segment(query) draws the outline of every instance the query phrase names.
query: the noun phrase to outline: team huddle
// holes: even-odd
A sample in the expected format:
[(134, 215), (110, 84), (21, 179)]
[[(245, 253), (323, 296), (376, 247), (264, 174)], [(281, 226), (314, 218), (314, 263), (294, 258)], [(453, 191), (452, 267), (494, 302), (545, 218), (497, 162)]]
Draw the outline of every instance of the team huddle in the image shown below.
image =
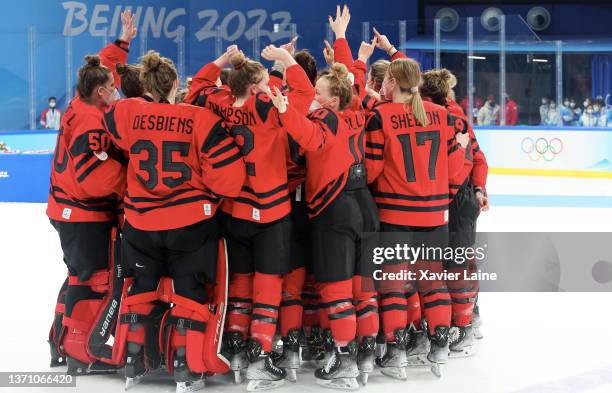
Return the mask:
[[(178, 392), (198, 391), (209, 376), (232, 372), (236, 384), (246, 377), (248, 391), (271, 389), (298, 378), (298, 370), (314, 365), (316, 381), (327, 388), (356, 390), (376, 368), (389, 377), (406, 381), (409, 367), (429, 367), (436, 376), (450, 357), (472, 355), (474, 339), (478, 337), (477, 284), (466, 281), (373, 280), (373, 263), (363, 263), (362, 246), (385, 232), (401, 233), (419, 245), (429, 234), (449, 245), (472, 245), (478, 213), (489, 208), (486, 193), (487, 164), (467, 118), (454, 99), (455, 76), (445, 69), (422, 72), (418, 63), (408, 58), (375, 29), (373, 42), (362, 42), (355, 60), (345, 36), (351, 14), (346, 6), (328, 19), (336, 40), (323, 51), (329, 67), (320, 71), (308, 50), (297, 51), (295, 40), (279, 47), (268, 45), (260, 55), (274, 64), (270, 72), (260, 63), (247, 57), (233, 44), (219, 58), (203, 66), (193, 77), (187, 91), (181, 91), (177, 70), (171, 60), (151, 50), (136, 64), (127, 64), (129, 46), (137, 31), (130, 11), (122, 13), (122, 36), (85, 61), (78, 73), (77, 92), (63, 117), (53, 161), (47, 213), (60, 239), (68, 274), (59, 294), (49, 338), (53, 366), (67, 365), (69, 375), (114, 373), (123, 368), (128, 389), (156, 370), (164, 369), (175, 378)], [(476, 270), (475, 261), (434, 260), (382, 265), (385, 273), (424, 269), (434, 272)], [(368, 66), (369, 59), (377, 48), (386, 52), (391, 60), (379, 60)]]

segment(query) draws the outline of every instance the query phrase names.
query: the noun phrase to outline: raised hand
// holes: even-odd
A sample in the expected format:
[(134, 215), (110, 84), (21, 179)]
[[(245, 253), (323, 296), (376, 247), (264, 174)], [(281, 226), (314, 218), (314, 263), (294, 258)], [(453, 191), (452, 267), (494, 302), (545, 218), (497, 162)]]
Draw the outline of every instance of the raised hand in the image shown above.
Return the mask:
[(279, 113), (283, 113), (286, 112), (287, 108), (287, 102), (286, 98), (281, 92), (276, 85), (275, 87), (274, 85), (274, 91), (272, 92), (273, 91), (268, 92), (268, 96), (271, 100), (273, 104), (278, 110)]
[(362, 42), (359, 49), (358, 54), (358, 59), (363, 62), (366, 63), (368, 60), (372, 55), (377, 44), (377, 37), (374, 37), (371, 42), (371, 43), (366, 42)]
[(328, 16), (328, 20), (331, 28), (334, 33), (335, 33), (336, 39), (342, 38), (346, 38), (346, 32), (348, 25), (350, 21), (350, 14), (348, 6), (345, 4), (341, 11), (340, 5), (337, 5), (336, 19), (334, 19), (330, 16)]
[(269, 45), (262, 51), (261, 56), (265, 59), (271, 61), (277, 61), (281, 63), (286, 67), (291, 66), (289, 65), (295, 64), (295, 61), (289, 52), (285, 49), (277, 47), (274, 45)]
[(390, 43), (390, 42), (387, 36), (382, 34), (378, 32), (376, 28), (373, 28), (373, 32), (377, 41), (376, 47), (388, 53), (391, 52), (389, 51), (395, 47)]
[(325, 48), (323, 49), (323, 53), (326, 63), (330, 66), (332, 66), (334, 62), (334, 50), (333, 48), (327, 40), (324, 40)]
[(134, 39), (137, 33), (137, 29), (135, 25), (134, 16), (129, 9), (122, 12), (121, 15), (122, 27), (122, 31), (121, 35), (119, 39), (122, 41), (129, 43)]
[(289, 43), (280, 46), (284, 49), (286, 50), (293, 56), (295, 53), (296, 47), (296, 43), (298, 39), (298, 36), (294, 36)]

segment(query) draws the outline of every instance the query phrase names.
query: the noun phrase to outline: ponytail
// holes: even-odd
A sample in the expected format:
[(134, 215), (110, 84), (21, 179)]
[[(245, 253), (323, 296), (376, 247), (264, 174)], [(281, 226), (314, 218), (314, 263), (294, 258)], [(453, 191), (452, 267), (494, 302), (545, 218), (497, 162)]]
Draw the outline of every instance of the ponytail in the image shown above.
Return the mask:
[(390, 65), (387, 72), (389, 76), (395, 79), (401, 92), (406, 94), (410, 94), (405, 103), (406, 109), (411, 108), (414, 115), (420, 124), (424, 126), (428, 124), (426, 113), (421, 95), (418, 88), (421, 84), (421, 73), (419, 64), (414, 60), (406, 58), (395, 59)]
[(428, 121), (422, 98), (420, 93), (416, 87), (416, 92), (413, 92), (411, 99), (408, 100), (412, 102), (411, 103), (412, 111), (415, 117), (422, 126), (428, 125)]

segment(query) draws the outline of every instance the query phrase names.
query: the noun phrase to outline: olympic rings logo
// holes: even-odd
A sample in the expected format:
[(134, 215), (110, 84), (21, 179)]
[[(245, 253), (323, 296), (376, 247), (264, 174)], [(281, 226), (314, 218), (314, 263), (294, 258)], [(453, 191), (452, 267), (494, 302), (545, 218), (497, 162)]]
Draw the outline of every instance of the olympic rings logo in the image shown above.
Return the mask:
[(555, 138), (548, 140), (545, 138), (539, 138), (534, 141), (532, 138), (526, 137), (522, 140), (521, 145), (522, 151), (529, 156), (532, 161), (538, 161), (543, 158), (546, 161), (551, 161), (563, 151), (563, 143), (559, 138)]

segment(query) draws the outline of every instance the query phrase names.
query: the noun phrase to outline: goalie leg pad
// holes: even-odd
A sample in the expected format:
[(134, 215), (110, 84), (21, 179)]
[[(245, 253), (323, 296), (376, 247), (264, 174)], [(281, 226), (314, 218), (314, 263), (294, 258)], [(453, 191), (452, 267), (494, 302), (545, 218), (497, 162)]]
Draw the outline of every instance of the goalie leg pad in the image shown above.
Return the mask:
[(66, 294), (68, 286), (68, 279), (67, 277), (59, 291), (57, 299), (54, 318), (50, 329), (48, 343), (50, 344), (51, 362), (50, 367), (56, 367), (66, 364), (65, 354), (62, 342), (65, 331), (62, 322), (65, 311)]

